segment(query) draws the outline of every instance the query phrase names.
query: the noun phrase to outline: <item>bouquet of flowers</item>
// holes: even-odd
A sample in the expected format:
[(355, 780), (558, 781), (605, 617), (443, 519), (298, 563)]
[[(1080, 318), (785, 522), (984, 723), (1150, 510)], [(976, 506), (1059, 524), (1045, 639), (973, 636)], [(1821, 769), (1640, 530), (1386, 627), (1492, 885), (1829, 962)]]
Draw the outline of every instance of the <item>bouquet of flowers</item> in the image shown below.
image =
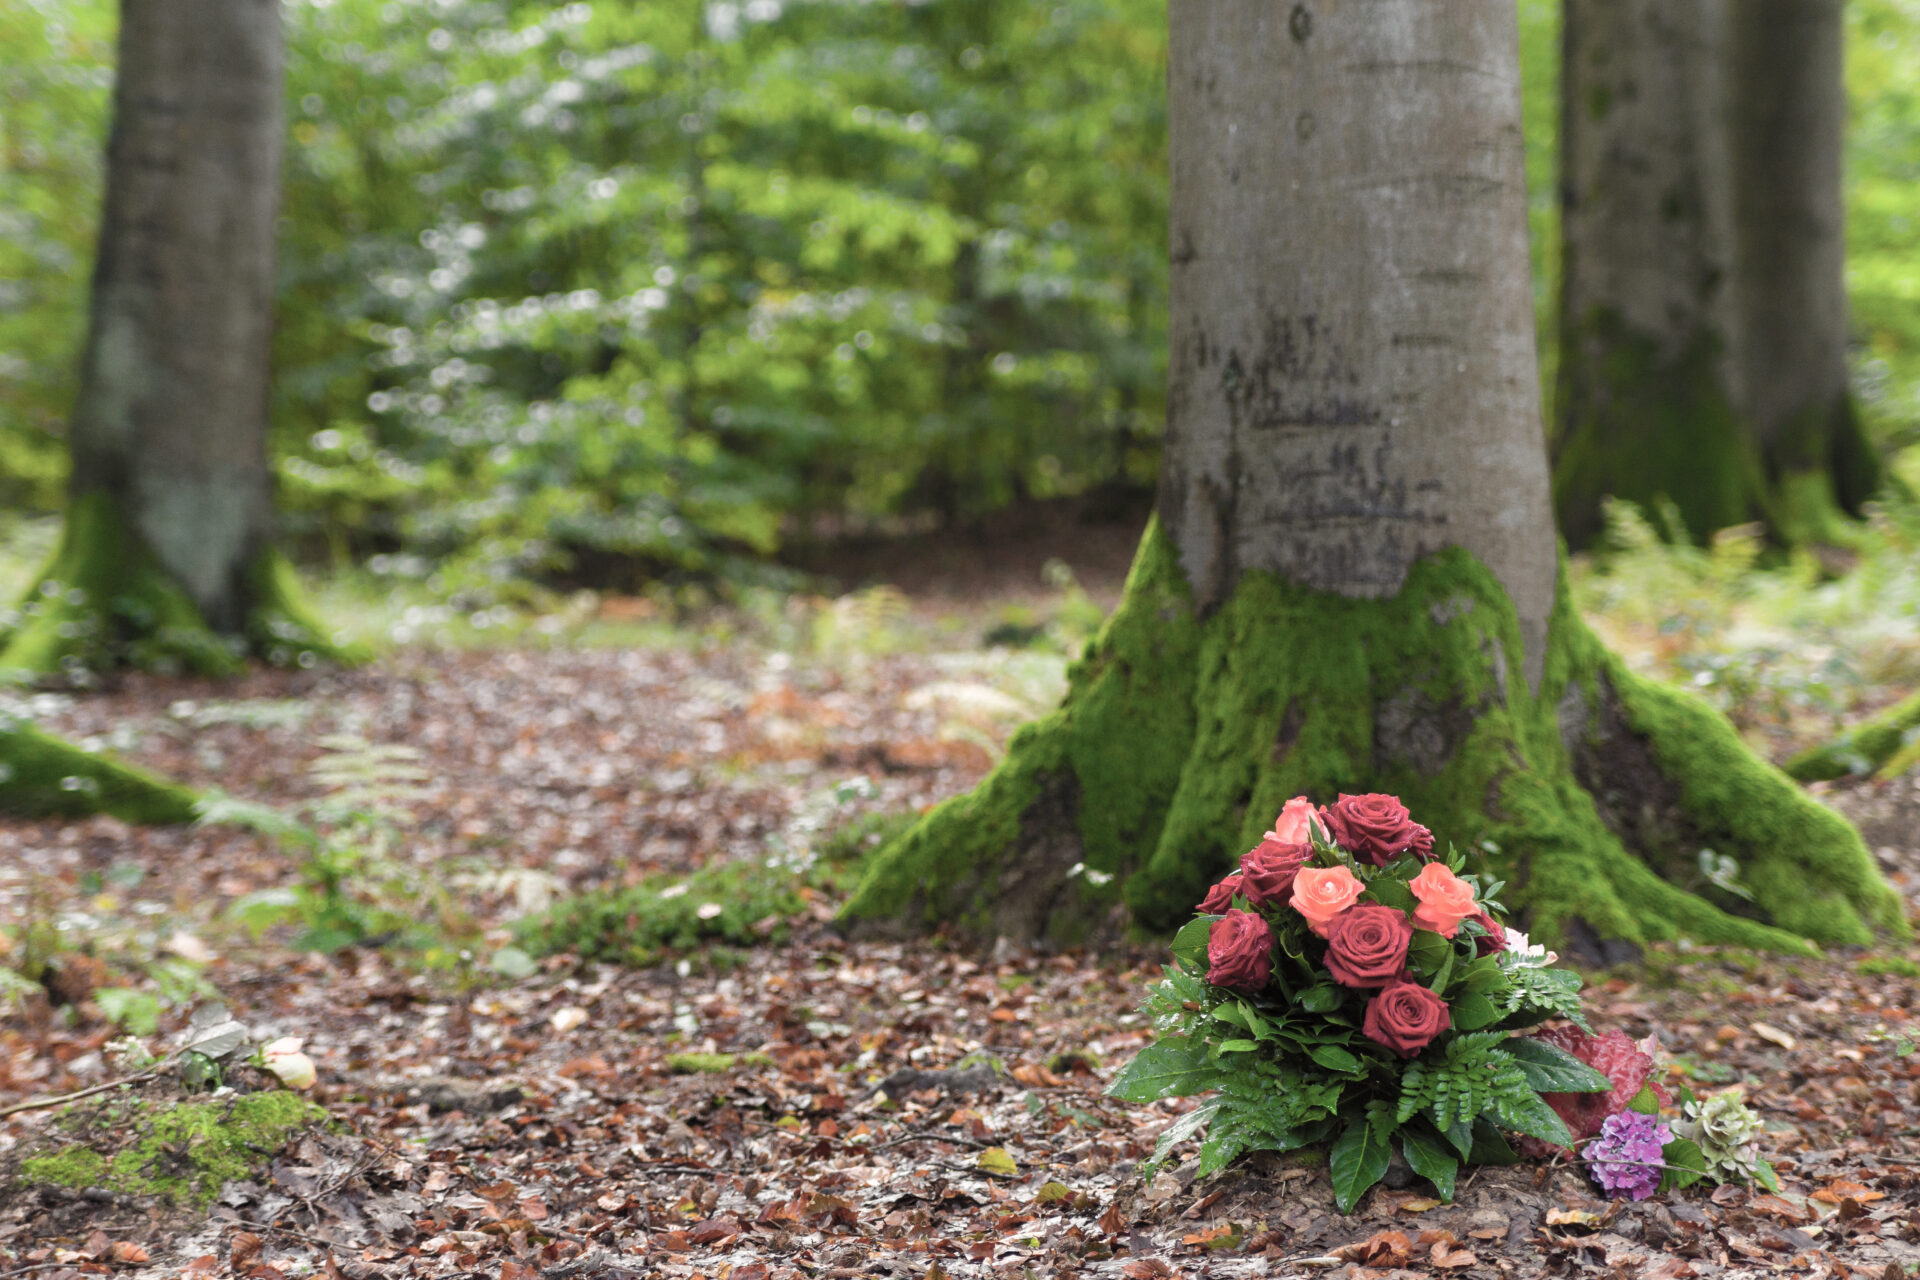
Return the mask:
[[(1336, 1202), (1346, 1212), (1384, 1175), (1396, 1144), (1408, 1165), (1450, 1200), (1460, 1165), (1519, 1160), (1509, 1133), (1537, 1154), (1588, 1143), (1590, 1168), (1610, 1193), (1640, 1196), (1708, 1176), (1703, 1146), (1689, 1136), (1711, 1122), (1723, 1169), (1758, 1169), (1751, 1134), (1728, 1116), (1689, 1110), (1680, 1138), (1657, 1119), (1663, 1091), (1646, 1081), (1654, 1060), (1618, 1032), (1593, 1037), (1582, 1013), (1579, 975), (1550, 966), (1557, 957), (1502, 924), (1501, 882), (1465, 873), (1460, 855), (1436, 856), (1432, 834), (1392, 795), (1344, 795), (1324, 809), (1296, 797), (1235, 871), (1213, 887), (1173, 942), (1174, 961), (1146, 1001), (1158, 1036), (1117, 1077), (1108, 1092), (1132, 1102), (1217, 1092), (1163, 1133), (1154, 1159), (1205, 1129), (1198, 1172), (1210, 1174), (1247, 1150), (1286, 1151), (1326, 1142)], [(1515, 1035), (1551, 1019), (1575, 1024), (1537, 1035)]]

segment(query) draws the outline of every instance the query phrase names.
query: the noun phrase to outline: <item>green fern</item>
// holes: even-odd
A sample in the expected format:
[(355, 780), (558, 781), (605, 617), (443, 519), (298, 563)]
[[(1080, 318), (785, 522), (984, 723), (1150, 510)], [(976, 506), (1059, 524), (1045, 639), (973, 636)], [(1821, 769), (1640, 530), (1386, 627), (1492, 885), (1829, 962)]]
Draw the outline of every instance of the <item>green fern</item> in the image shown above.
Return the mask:
[(1503, 968), (1509, 988), (1491, 997), (1509, 1027), (1523, 1023), (1527, 1025), (1557, 1018), (1573, 1022), (1584, 1030), (1591, 1030), (1582, 1009), (1580, 993), (1582, 978), (1570, 970), (1513, 966)]
[(1519, 1065), (1499, 1047), (1507, 1039), (1503, 1032), (1484, 1032), (1456, 1036), (1437, 1063), (1410, 1063), (1403, 1076), (1396, 1115), (1401, 1124), (1424, 1111), (1442, 1131), (1472, 1120), (1486, 1110), (1497, 1109), (1504, 1102), (1519, 1106), (1518, 1094), (1524, 1093), (1527, 1099), (1538, 1101)]

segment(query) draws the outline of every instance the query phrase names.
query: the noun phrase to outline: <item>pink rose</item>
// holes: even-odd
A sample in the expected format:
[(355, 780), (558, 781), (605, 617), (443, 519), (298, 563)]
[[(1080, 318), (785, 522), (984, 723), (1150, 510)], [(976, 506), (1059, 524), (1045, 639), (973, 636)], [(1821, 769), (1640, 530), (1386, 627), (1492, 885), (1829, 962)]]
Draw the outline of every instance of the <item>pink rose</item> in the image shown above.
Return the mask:
[(1200, 914), (1222, 915), (1229, 909), (1235, 895), (1242, 892), (1242, 876), (1237, 872), (1227, 876), (1211, 887), (1197, 908)]
[(1312, 856), (1312, 846), (1304, 843), (1286, 844), (1269, 836), (1256, 848), (1242, 857), (1240, 864), (1241, 890), (1256, 907), (1284, 901), (1291, 891), (1296, 875)]
[(1428, 863), (1409, 883), (1409, 888), (1419, 901), (1414, 913), (1415, 924), (1450, 938), (1455, 937), (1460, 921), (1474, 915), (1479, 909), (1474, 899), (1472, 888), (1442, 863)]
[(1208, 950), (1209, 967), (1207, 981), (1215, 986), (1242, 991), (1256, 991), (1267, 982), (1271, 969), (1272, 938), (1270, 929), (1264, 919), (1251, 911), (1230, 910), (1212, 925), (1209, 935)]
[(1315, 806), (1305, 796), (1296, 796), (1285, 804), (1266, 838), (1285, 844), (1311, 844), (1310, 823), (1315, 814)]
[(1346, 866), (1328, 868), (1303, 867), (1296, 874), (1290, 901), (1295, 910), (1305, 918), (1315, 934), (1326, 936), (1330, 922), (1353, 906), (1365, 887)]

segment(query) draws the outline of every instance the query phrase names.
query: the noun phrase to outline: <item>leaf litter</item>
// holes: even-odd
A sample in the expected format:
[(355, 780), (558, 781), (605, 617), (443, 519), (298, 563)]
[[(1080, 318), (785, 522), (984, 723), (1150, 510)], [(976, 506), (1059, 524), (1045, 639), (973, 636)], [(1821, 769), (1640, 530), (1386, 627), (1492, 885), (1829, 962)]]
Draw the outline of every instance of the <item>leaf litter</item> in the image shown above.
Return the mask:
[[(739, 1280), (872, 1276), (1852, 1276), (1907, 1276), (1920, 1261), (1920, 1070), (1910, 969), (1839, 954), (1819, 961), (1664, 948), (1596, 980), (1593, 1014), (1637, 1037), (1658, 1033), (1672, 1072), (1705, 1089), (1743, 1082), (1783, 1176), (1777, 1196), (1734, 1188), (1627, 1205), (1604, 1202), (1574, 1167), (1481, 1169), (1448, 1206), (1402, 1175), (1343, 1218), (1310, 1161), (1257, 1157), (1196, 1183), (1190, 1159), (1143, 1185), (1132, 1171), (1193, 1099), (1127, 1107), (1102, 1097), (1104, 1082), (1150, 1035), (1135, 1009), (1158, 948), (1101, 956), (841, 940), (826, 927), (834, 904), (817, 894), (783, 944), (690, 952), (641, 971), (524, 956), (502, 966), (512, 921), (560, 895), (791, 850), (859, 814), (923, 807), (977, 782), (1017, 718), (997, 696), (1033, 698), (1032, 675), (994, 697), (990, 663), (963, 667), (938, 653), (798, 658), (741, 643), (648, 650), (405, 651), (362, 672), (250, 674), (236, 686), (137, 675), (44, 714), (51, 729), (100, 741), (189, 782), (284, 807), (312, 800), (328, 734), (415, 748), (424, 777), (396, 856), (438, 885), (437, 911), (467, 956), (443, 969), (374, 945), (293, 952), (282, 929), (255, 940), (225, 919), (234, 900), (297, 882), (300, 856), (240, 827), (138, 830), (105, 818), (67, 824), (0, 820), (0, 902), (10, 922), (57, 918), (70, 945), (72, 981), (58, 995), (15, 997), (0, 1028), (0, 1104), (115, 1079), (104, 992), (163, 990), (163, 965), (191, 955), (205, 989), (166, 992), (154, 1032), (175, 1035), (214, 993), (258, 1039), (296, 1035), (319, 1069), (312, 1095), (339, 1124), (299, 1139), (201, 1213), (24, 1191), (0, 1193), (0, 1274), (387, 1278), (637, 1276)], [(1829, 791), (1829, 802), (1859, 808), (1891, 877), (1912, 893), (1920, 797), (1895, 785)], [(0, 1121), (0, 1159), (28, 1147), (54, 1120), (36, 1112)], [(988, 693), (955, 693), (956, 668)]]

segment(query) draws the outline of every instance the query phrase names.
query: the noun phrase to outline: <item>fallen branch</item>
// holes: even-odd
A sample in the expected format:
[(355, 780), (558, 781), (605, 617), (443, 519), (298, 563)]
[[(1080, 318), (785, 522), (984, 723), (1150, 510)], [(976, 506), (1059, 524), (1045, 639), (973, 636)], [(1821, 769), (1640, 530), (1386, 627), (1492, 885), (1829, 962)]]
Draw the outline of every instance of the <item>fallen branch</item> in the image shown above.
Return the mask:
[(157, 1077), (168, 1063), (164, 1062), (147, 1070), (130, 1076), (65, 1094), (29, 1100), (0, 1109), (0, 1119), (17, 1114), (52, 1107)]

